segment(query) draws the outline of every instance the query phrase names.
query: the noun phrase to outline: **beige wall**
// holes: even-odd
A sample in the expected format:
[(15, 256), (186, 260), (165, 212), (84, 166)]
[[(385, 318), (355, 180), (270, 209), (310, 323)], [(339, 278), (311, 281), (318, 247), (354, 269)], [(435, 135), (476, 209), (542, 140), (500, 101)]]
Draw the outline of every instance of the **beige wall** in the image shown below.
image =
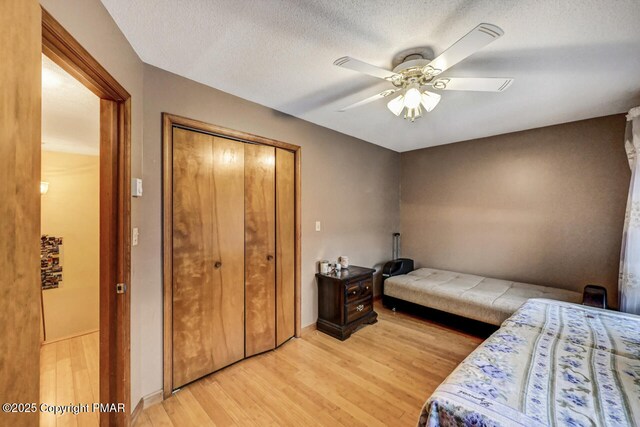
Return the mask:
[[(153, 236), (139, 248), (150, 255), (145, 261), (145, 270), (154, 284), (145, 289), (146, 302), (141, 309), (146, 328), (143, 358), (145, 362), (143, 377), (153, 382), (145, 383), (145, 393), (162, 388), (162, 313), (161, 262), (161, 112), (167, 112), (275, 139), (302, 146), (302, 323), (304, 327), (317, 320), (316, 260), (325, 259), (335, 260), (339, 255), (348, 255), (353, 265), (376, 266), (391, 258), (391, 235), (398, 228), (399, 210), (398, 188), (399, 184), (399, 154), (394, 152), (281, 113), (145, 64), (144, 83), (144, 162), (145, 200), (142, 213), (146, 219), (146, 227)], [(323, 231), (315, 232), (315, 220), (321, 221)]]
[(407, 152), (401, 154), (401, 208), (402, 256), (414, 258), (419, 265), (583, 291), (584, 284), (593, 283), (607, 286), (612, 304), (617, 305), (617, 280), (622, 230), (630, 173), (623, 146), (625, 120), (623, 115), (616, 115)]
[(42, 180), (49, 182), (49, 191), (41, 197), (41, 233), (63, 238), (63, 284), (58, 288), (43, 290), (46, 336), (48, 341), (97, 330), (99, 326), (99, 156), (84, 155), (42, 151)]

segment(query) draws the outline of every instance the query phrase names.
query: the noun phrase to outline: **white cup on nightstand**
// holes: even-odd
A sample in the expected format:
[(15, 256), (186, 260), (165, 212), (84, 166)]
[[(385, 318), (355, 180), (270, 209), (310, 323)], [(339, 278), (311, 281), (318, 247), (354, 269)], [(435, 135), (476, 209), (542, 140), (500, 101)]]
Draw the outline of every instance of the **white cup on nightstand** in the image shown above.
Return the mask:
[(323, 274), (328, 274), (330, 271), (330, 266), (329, 261), (325, 260), (321, 261), (320, 262), (320, 273)]

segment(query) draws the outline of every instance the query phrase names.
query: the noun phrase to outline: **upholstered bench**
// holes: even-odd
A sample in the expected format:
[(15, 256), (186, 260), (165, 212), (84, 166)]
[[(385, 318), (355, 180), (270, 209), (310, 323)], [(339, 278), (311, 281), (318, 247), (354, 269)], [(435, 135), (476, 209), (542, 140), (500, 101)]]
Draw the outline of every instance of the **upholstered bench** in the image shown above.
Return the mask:
[(582, 302), (582, 293), (550, 287), (515, 282), (428, 268), (421, 268), (406, 274), (387, 278), (384, 282), (383, 293), (383, 301), (386, 306), (393, 306), (393, 298), (495, 325), (500, 325), (530, 298), (543, 298), (578, 303)]

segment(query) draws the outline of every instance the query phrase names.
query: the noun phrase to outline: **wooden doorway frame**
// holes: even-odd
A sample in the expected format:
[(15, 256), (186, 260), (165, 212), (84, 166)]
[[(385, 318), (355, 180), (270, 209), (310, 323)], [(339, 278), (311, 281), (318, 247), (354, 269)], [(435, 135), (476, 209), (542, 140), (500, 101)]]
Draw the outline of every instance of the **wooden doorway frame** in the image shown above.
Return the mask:
[(82, 83), (100, 98), (100, 303), (100, 315), (99, 386), (101, 403), (125, 403), (125, 412), (104, 412), (100, 414), (100, 426), (129, 426), (131, 421), (130, 388), (130, 289), (119, 295), (116, 291), (116, 284), (123, 283), (130, 288), (131, 263), (130, 220), (130, 204), (131, 96), (75, 39), (42, 7), (42, 53)]
[(283, 149), (294, 153), (294, 164), (295, 176), (294, 180), (295, 228), (294, 236), (295, 242), (295, 279), (294, 283), (295, 329), (294, 337), (300, 337), (301, 331), (301, 147), (280, 141), (195, 120), (167, 113), (162, 113), (162, 145), (163, 223), (163, 293), (164, 301), (163, 322), (163, 399), (169, 398), (173, 390), (173, 339), (172, 316), (173, 284), (172, 254), (173, 198), (173, 175), (172, 171), (173, 135), (172, 129), (175, 126), (242, 142), (265, 145)]

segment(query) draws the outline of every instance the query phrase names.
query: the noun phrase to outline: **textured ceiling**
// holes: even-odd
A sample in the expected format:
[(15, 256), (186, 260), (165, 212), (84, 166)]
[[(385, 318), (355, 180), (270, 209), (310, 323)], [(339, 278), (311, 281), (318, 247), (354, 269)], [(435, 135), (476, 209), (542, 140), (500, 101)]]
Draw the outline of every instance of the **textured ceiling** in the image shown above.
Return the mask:
[[(283, 112), (397, 151), (403, 151), (622, 112), (640, 103), (640, 0), (481, 0), (477, 1), (425, 0), (348, 1), (312, 0), (189, 0), (157, 0), (153, 1), (102, 0), (113, 17), (144, 62)], [(412, 124), (391, 114), (382, 100), (341, 114), (339, 108), (388, 88), (388, 83), (331, 65), (335, 59), (348, 55), (389, 69), (394, 55), (402, 50), (419, 46), (431, 47), (436, 56), (482, 21), (498, 25), (506, 32), (504, 36), (442, 75), (465, 77), (514, 77), (514, 84), (505, 93), (442, 92), (442, 100), (435, 110)]]
[(42, 60), (43, 83), (42, 94), (42, 148), (46, 151), (58, 151), (94, 155), (99, 155), (100, 115), (100, 102), (98, 97), (56, 64), (43, 55)]

